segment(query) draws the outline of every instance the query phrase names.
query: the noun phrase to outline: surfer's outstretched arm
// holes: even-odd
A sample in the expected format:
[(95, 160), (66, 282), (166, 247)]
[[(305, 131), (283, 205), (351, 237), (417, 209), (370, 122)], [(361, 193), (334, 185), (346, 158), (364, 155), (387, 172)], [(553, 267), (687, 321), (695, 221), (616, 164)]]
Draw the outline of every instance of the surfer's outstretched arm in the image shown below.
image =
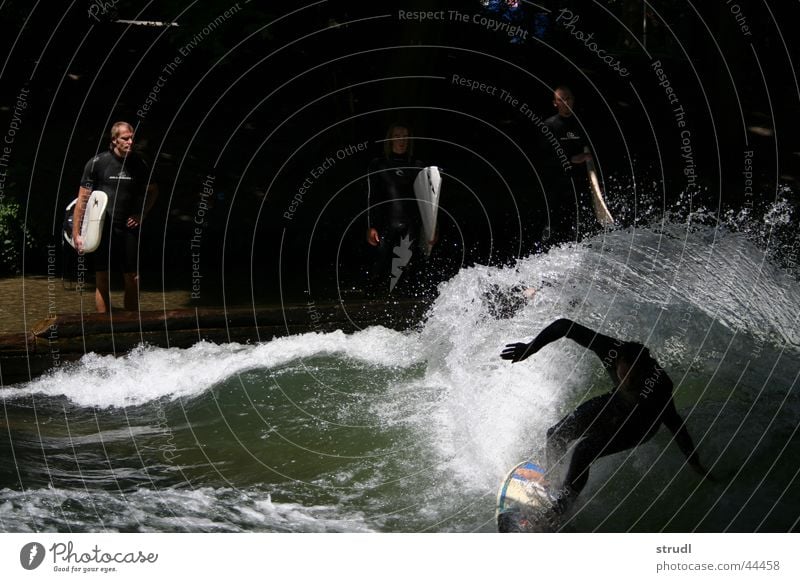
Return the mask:
[(673, 433), (675, 441), (678, 446), (687, 458), (689, 465), (699, 474), (705, 478), (713, 482), (717, 480), (713, 476), (701, 463), (696, 448), (683, 420), (676, 410), (673, 400), (670, 400), (664, 413), (662, 419), (667, 428)]
[(619, 349), (623, 342), (597, 332), (566, 318), (562, 318), (557, 320), (540, 332), (534, 340), (529, 343), (522, 343), (508, 344), (501, 354), (502, 358), (516, 362), (524, 360), (537, 352), (545, 346), (561, 338), (566, 337), (591, 350), (602, 360), (604, 367), (609, 368), (616, 365)]

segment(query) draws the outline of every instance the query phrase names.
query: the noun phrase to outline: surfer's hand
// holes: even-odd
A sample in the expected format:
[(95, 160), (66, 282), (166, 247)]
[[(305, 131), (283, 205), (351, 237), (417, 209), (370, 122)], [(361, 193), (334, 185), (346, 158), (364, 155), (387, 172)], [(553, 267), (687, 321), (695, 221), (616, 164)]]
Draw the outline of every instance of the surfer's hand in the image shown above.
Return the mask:
[(79, 253), (83, 253), (84, 242), (81, 236), (76, 234), (73, 238), (74, 246), (75, 250)]
[(141, 217), (138, 215), (131, 215), (133, 216), (129, 216), (126, 223), (128, 228), (135, 228), (141, 225)]
[(380, 243), (380, 238), (378, 232), (375, 228), (369, 228), (367, 234), (367, 242), (372, 246), (378, 246)]
[(526, 343), (515, 343), (513, 344), (507, 344), (502, 353), (500, 354), (502, 359), (510, 360), (514, 363), (524, 360), (535, 353), (530, 344)]

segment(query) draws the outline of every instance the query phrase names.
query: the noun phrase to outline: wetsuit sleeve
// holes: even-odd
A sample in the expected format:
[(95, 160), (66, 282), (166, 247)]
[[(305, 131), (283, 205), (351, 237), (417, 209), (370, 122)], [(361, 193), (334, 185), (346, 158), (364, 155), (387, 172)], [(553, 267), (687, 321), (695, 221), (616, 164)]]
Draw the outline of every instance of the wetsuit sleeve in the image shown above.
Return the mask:
[(94, 186), (97, 182), (97, 174), (95, 166), (98, 159), (97, 155), (87, 162), (84, 168), (80, 183), (80, 186), (90, 191), (94, 190)]
[(509, 344), (501, 355), (502, 359), (511, 359), (515, 362), (523, 360), (536, 353), (548, 344), (565, 337), (593, 351), (600, 358), (603, 365), (610, 373), (615, 369), (618, 356), (618, 349), (624, 342), (599, 333), (566, 318), (561, 318), (551, 324), (539, 333), (535, 339), (528, 344)]
[(618, 351), (623, 342), (602, 334), (566, 318), (562, 318), (554, 322), (542, 331), (531, 343), (533, 351), (538, 351), (546, 345), (563, 337), (570, 339), (582, 346), (593, 351), (600, 359), (606, 369), (615, 367), (618, 356)]

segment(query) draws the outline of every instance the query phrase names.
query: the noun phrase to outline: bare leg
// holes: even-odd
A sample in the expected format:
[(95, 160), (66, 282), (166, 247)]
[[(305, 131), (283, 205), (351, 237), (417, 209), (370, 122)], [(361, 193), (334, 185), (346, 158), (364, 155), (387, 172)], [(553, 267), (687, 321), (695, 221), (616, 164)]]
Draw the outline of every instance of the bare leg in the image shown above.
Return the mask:
[(138, 273), (123, 273), (125, 290), (124, 293), (124, 306), (125, 310), (134, 311), (138, 311), (139, 307), (139, 280)]
[(110, 309), (111, 306), (109, 290), (109, 271), (96, 271), (95, 276), (95, 284), (96, 288), (95, 297), (96, 311), (99, 313), (107, 313)]

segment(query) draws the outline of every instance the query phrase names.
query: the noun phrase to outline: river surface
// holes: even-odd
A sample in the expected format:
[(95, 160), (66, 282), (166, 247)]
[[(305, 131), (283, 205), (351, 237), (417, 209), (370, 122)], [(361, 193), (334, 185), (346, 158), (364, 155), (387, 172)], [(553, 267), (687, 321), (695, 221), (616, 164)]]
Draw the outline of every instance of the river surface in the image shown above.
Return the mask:
[[(440, 295), (420, 327), (403, 333), (373, 326), (351, 335), (310, 333), (253, 345), (200, 343), (189, 349), (142, 347), (122, 358), (91, 355), (48, 376), (0, 390), (0, 531), (300, 532), (460, 532), (493, 531), (496, 491), (509, 467), (526, 458), (542, 459), (546, 429), (583, 400), (611, 388), (596, 356), (568, 340), (557, 341), (523, 363), (512, 365), (498, 357), (505, 343), (528, 340), (557, 317), (568, 317), (608, 334), (645, 343), (675, 382), (675, 400), (706, 465), (721, 478), (719, 483), (702, 482), (689, 468), (666, 427), (638, 449), (604, 458), (593, 466), (589, 483), (561, 527), (565, 531), (796, 531), (800, 514), (800, 402), (796, 385), (800, 368), (800, 291), (793, 275), (776, 266), (746, 234), (708, 225), (666, 222), (642, 228), (620, 229), (523, 259), (511, 267), (468, 267), (440, 287)], [(538, 289), (535, 297), (514, 314), (498, 319), (486, 291), (520, 284)]]

